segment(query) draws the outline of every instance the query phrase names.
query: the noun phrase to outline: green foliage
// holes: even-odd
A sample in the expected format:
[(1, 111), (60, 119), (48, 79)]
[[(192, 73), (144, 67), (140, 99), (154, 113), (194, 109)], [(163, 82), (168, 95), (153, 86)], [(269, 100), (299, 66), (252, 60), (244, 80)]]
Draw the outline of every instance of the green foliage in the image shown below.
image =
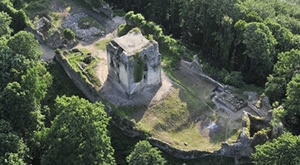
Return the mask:
[(134, 69), (133, 73), (134, 77), (134, 82), (140, 82), (143, 78), (143, 73), (144, 63), (145, 63), (143, 59), (138, 55), (135, 55), (138, 57), (135, 57)]
[(5, 165), (16, 165), (16, 164), (20, 165), (24, 165), (26, 164), (24, 160), (25, 160), (26, 153), (28, 149), (21, 138), (14, 133), (9, 123), (9, 122), (6, 121), (2, 119), (0, 119), (0, 147), (1, 145), (0, 152), (0, 164)]
[(26, 14), (23, 10), (16, 10), (11, 2), (7, 0), (4, 0), (0, 2), (0, 11), (3, 11), (7, 13), (12, 19), (11, 28), (13, 29), (14, 33), (16, 33), (22, 30), (27, 26), (28, 18)]
[(182, 55), (186, 57), (190, 57), (191, 56), (191, 52), (181, 43), (176, 40), (170, 36), (164, 35), (163, 32), (162, 28), (153, 22), (149, 21), (149, 22), (145, 20), (145, 18), (140, 14), (136, 14), (135, 15), (133, 11), (129, 11), (125, 16), (127, 23), (126, 25), (121, 25), (119, 28), (119, 36), (122, 35), (127, 32), (129, 28), (135, 27), (140, 28), (144, 35), (153, 35), (153, 38), (158, 41), (158, 42), (160, 46), (160, 51), (163, 55), (163, 59), (168, 59), (165, 61), (168, 61), (169, 67), (174, 67), (175, 63), (179, 61), (179, 57)]
[(273, 36), (274, 36), (278, 43), (276, 47), (277, 51), (283, 52), (288, 51), (294, 47), (293, 42), (293, 36), (292, 32), (288, 29), (282, 26), (276, 22), (268, 18), (268, 19), (265, 20), (265, 23), (269, 28), (272, 32)]
[(287, 111), (291, 113), (296, 113), (294, 114), (300, 115), (300, 75), (298, 72), (297, 75), (296, 73), (288, 84), (287, 83), (286, 100), (284, 102), (284, 106), (285, 106)]
[(249, 22), (263, 22), (263, 19), (259, 16), (257, 12), (253, 11), (252, 11), (246, 15), (246, 21)]
[(47, 151), (42, 159), (42, 164), (115, 164), (115, 161), (113, 157), (113, 148), (111, 147), (110, 138), (108, 134), (107, 126), (109, 119), (104, 111), (102, 104), (98, 103), (93, 104), (84, 99), (81, 99), (75, 96), (71, 97), (64, 96), (56, 98), (56, 111), (60, 112), (56, 118), (55, 118), (47, 136), (47, 145), (48, 143)]
[(64, 30), (64, 35), (66, 39), (70, 40), (74, 40), (75, 38), (75, 34), (71, 29), (67, 28), (65, 29)]
[(47, 90), (52, 83), (52, 77), (48, 71), (46, 70), (45, 66), (40, 63), (37, 63), (36, 66), (27, 69), (26, 73), (23, 76), (22, 74), (21, 80), (22, 88), (27, 91), (29, 97), (30, 96), (34, 100), (35, 104), (40, 104), (40, 103), (45, 96), (47, 92)]
[(111, 41), (113, 39), (109, 38), (104, 38), (106, 39), (103, 39), (96, 43), (95, 46), (99, 49), (103, 51), (106, 51), (106, 47), (107, 43)]
[(151, 21), (149, 21), (145, 23), (142, 27), (144, 33), (147, 34), (151, 34), (156, 37), (155, 38), (155, 39), (159, 39), (163, 34), (163, 32), (162, 28), (153, 22)]
[(166, 164), (166, 163), (165, 159), (161, 156), (161, 152), (156, 148), (151, 146), (151, 144), (147, 141), (143, 140), (145, 141), (141, 141), (136, 144), (134, 149), (127, 158), (126, 158), (129, 165), (142, 165), (140, 164), (147, 165), (162, 165)]
[[(152, 34), (154, 39), (159, 42), (163, 57), (163, 62), (170, 61), (173, 63), (179, 61), (177, 55), (190, 58), (187, 52), (175, 48), (179, 45), (170, 46), (164, 46), (165, 36), (161, 29), (164, 29), (166, 33), (181, 39), (186, 44), (209, 61), (216, 67), (225, 69), (229, 72), (234, 71), (238, 71), (242, 73), (243, 79), (249, 83), (253, 83), (263, 86), (269, 73), (270, 74), (278, 53), (288, 51), (299, 46), (297, 39), (294, 34), (299, 34), (300, 22), (299, 4), (289, 1), (264, 0), (260, 1), (254, 0), (225, 0), (221, 1), (215, 0), (208, 1), (204, 0), (200, 1), (187, 0), (161, 1), (156, 0), (148, 1), (122, 1), (112, 0), (113, 4), (127, 10), (135, 10), (129, 12), (124, 16), (130, 26), (134, 27), (138, 26), (145, 35)], [(150, 21), (146, 21), (141, 15), (134, 14), (134, 11), (141, 12)], [(250, 26), (256, 25), (256, 29)], [(278, 29), (276, 24), (280, 25)]]
[(38, 130), (42, 125), (41, 121), (42, 117), (39, 110), (39, 104), (35, 103), (30, 92), (31, 91), (24, 90), (18, 82), (12, 82), (7, 85), (1, 93), (0, 95), (0, 99), (2, 103), (0, 106), (0, 118), (5, 119), (11, 123), (12, 127), (18, 134), (24, 136), (22, 137), (28, 138), (32, 135), (33, 131)]
[(255, 163), (256, 164), (266, 165), (283, 164), (287, 164), (285, 165), (292, 164), (298, 164), (299, 162), (300, 148), (300, 137), (298, 136), (294, 136), (290, 133), (286, 133), (279, 137), (279, 138), (275, 139), (271, 142), (266, 142), (265, 144), (256, 146), (256, 151), (251, 156)]
[(278, 108), (274, 108), (272, 114), (272, 119), (270, 123), (274, 128), (275, 126), (275, 128), (279, 126), (279, 123), (282, 118), (287, 114), (285, 110), (282, 106), (278, 106), (279, 103), (277, 102), (276, 101), (273, 105), (273, 107), (277, 107)]
[[(74, 71), (79, 73), (82, 78), (86, 80), (86, 82), (91, 83), (95, 85), (100, 86), (101, 84), (99, 80), (95, 74), (94, 69), (96, 66), (99, 59), (94, 57), (90, 57), (92, 58), (90, 62), (91, 63), (86, 64), (85, 62), (85, 58), (87, 58), (87, 56), (88, 50), (84, 49), (83, 49), (76, 52), (70, 52), (66, 50), (57, 50), (57, 51), (62, 57), (67, 59), (69, 63), (74, 70)], [(83, 69), (81, 66), (83, 63), (85, 66)]]
[(146, 25), (146, 21), (143, 15), (139, 13), (138, 14), (134, 14), (134, 13), (135, 12), (131, 11), (127, 13), (126, 12), (125, 17), (126, 23), (130, 25), (130, 26), (137, 27), (142, 27), (145, 23)]
[(254, 79), (258, 82), (262, 80), (262, 84), (266, 80), (262, 79), (267, 76), (271, 71), (272, 65), (275, 58), (275, 46), (277, 43), (276, 39), (273, 37), (272, 33), (266, 25), (262, 23), (253, 22), (251, 23), (246, 24), (245, 29), (243, 33), (243, 44), (245, 44), (246, 48), (244, 52), (244, 55), (250, 60), (249, 62), (245, 64), (245, 66), (249, 66), (244, 70), (248, 73), (245, 74), (248, 81), (252, 81), (248, 79)]
[(295, 73), (299, 72), (300, 56), (300, 50), (293, 49), (287, 52), (281, 53), (278, 55), (278, 59), (275, 65), (274, 64), (273, 74), (268, 77), (268, 80), (266, 84), (265, 90), (265, 94), (270, 97), (271, 102), (277, 101), (282, 102), (286, 94), (286, 89), (287, 85), (291, 80)]
[(282, 26), (288, 29), (294, 34), (299, 34), (300, 28), (300, 22), (298, 18), (291, 17), (288, 15), (281, 15), (281, 14), (276, 17), (276, 21)]
[(236, 87), (243, 87), (244, 83), (243, 81), (241, 72), (235, 71), (233, 71), (229, 73), (225, 76), (224, 81), (227, 84), (232, 85)]
[(11, 21), (12, 23), (12, 18), (6, 13), (1, 11), (0, 14), (0, 25), (1, 23), (0, 32), (0, 37), (6, 35), (10, 35), (12, 31), (12, 29), (10, 27)]
[(38, 41), (35, 39), (33, 34), (26, 31), (21, 31), (17, 33), (14, 36), (10, 38), (7, 44), (9, 48), (10, 48), (17, 54), (23, 55), (25, 58), (30, 60), (37, 61), (40, 59), (42, 53), (40, 49)]
[(119, 24), (118, 31), (118, 36), (122, 36), (126, 34), (130, 31), (132, 27), (130, 25), (126, 24), (121, 24), (120, 26)]

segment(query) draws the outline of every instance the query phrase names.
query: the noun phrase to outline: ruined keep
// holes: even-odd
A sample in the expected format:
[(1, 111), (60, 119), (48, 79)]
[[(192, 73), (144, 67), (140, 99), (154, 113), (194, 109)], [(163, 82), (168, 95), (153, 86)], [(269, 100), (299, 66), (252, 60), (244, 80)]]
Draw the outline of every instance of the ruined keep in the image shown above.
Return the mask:
[(115, 39), (108, 43), (106, 47), (107, 49), (108, 76), (112, 80), (122, 85), (124, 89), (128, 96), (130, 96), (135, 93), (140, 92), (146, 87), (158, 88), (161, 84), (161, 56), (159, 52), (158, 43), (155, 41), (150, 41), (145, 38), (140, 32), (136, 31), (131, 31), (123, 36)]

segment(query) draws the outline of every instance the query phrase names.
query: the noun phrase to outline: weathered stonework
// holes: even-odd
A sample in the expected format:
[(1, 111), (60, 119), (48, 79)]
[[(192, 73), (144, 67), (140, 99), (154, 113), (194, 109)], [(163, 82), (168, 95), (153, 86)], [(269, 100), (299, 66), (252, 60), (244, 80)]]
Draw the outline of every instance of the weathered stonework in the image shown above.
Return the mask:
[(40, 43), (44, 44), (53, 49), (55, 49), (63, 45), (63, 38), (58, 28), (55, 27), (47, 18), (43, 17), (36, 22), (36, 28), (34, 32), (35, 37), (39, 40)]
[(142, 92), (143, 88), (148, 87), (159, 87), (161, 84), (161, 56), (159, 52), (157, 42), (147, 40), (140, 32), (132, 31), (127, 34), (121, 37), (115, 39), (107, 44), (107, 52), (108, 74), (109, 78), (121, 84), (128, 96), (132, 95), (137, 92)]

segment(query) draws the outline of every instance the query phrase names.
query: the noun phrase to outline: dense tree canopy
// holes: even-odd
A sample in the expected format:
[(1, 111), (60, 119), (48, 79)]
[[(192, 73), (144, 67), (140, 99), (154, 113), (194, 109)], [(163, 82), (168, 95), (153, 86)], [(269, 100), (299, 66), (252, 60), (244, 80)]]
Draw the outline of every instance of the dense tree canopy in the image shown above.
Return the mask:
[[(142, 13), (146, 20), (151, 20), (160, 25), (163, 29), (165, 34), (171, 33), (171, 34), (185, 43), (194, 50), (199, 52), (205, 60), (211, 60), (216, 67), (225, 68), (230, 74), (232, 71), (241, 72), (245, 81), (249, 83), (254, 83), (258, 85), (263, 86), (272, 70), (272, 66), (276, 63), (277, 54), (299, 48), (296, 34), (299, 34), (300, 23), (299, 19), (300, 13), (296, 5), (297, 3), (291, 0), (286, 1), (268, 0), (245, 0), (241, 1), (237, 0), (229, 0), (221, 1), (215, 0), (211, 1), (203, 0), (186, 0), (160, 1), (146, 0), (142, 1), (134, 0), (128, 0), (124, 1), (116, 0), (111, 0), (112, 5), (118, 6), (128, 11), (131, 10)], [(243, 29), (237, 29), (236, 23), (241, 20), (245, 22)]]
[(46, 165), (49, 164), (58, 164), (56, 165), (65, 164), (65, 165), (72, 164), (105, 164), (110, 165), (115, 163), (113, 156), (113, 148), (111, 147), (110, 138), (107, 131), (108, 118), (103, 108), (103, 104), (97, 103), (93, 104), (84, 99), (79, 98), (74, 96), (70, 97), (63, 96), (56, 99), (56, 109), (59, 113), (57, 117), (55, 118), (47, 136), (48, 138), (48, 148), (42, 160), (42, 164)]
[(42, 52), (41, 52), (38, 41), (35, 39), (33, 34), (25, 31), (20, 31), (12, 37), (9, 40), (7, 44), (9, 48), (11, 48), (15, 53), (16, 54), (20, 54), (24, 56), (27, 59), (36, 61), (40, 59), (41, 55)]
[(287, 85), (286, 100), (285, 99), (284, 104), (286, 108), (289, 112), (297, 114), (299, 117), (300, 115), (300, 73), (296, 73), (291, 80)]
[[(264, 94), (270, 97), (271, 102), (279, 101), (283, 106), (289, 117), (297, 118), (293, 121), (299, 122), (300, 110), (300, 90), (300, 78), (299, 74), (300, 66), (300, 19), (299, 0), (288, 0), (282, 1), (272, 0), (165, 0), (109, 0), (113, 7), (118, 6), (127, 11), (134, 11), (126, 14), (125, 18), (130, 24), (130, 28), (139, 27), (148, 38), (157, 40), (166, 65), (174, 67), (177, 61), (183, 58), (190, 58), (192, 54), (198, 54), (202, 60), (218, 69), (211, 75), (220, 73), (224, 76), (216, 76), (220, 80), (228, 84), (239, 86), (241, 80), (265, 87)], [(51, 83), (51, 78), (44, 65), (39, 62), (41, 54), (38, 43), (31, 33), (23, 31), (28, 21), (24, 8), (30, 7), (31, 2), (39, 2), (28, 0), (1, 0), (0, 5), (0, 125), (0, 148), (1, 152), (0, 163), (15, 164), (24, 164), (24, 158), (27, 150), (24, 143), (32, 150), (33, 148), (28, 142), (35, 132), (44, 136), (48, 144), (43, 159), (43, 164), (66, 164), (70, 163), (79, 164), (83, 163), (94, 164), (114, 164), (113, 153), (106, 127), (108, 120), (100, 103), (92, 104), (83, 99), (62, 97), (57, 99), (56, 109), (47, 110), (59, 112), (51, 127), (40, 131), (43, 126), (43, 117), (40, 103), (47, 93), (47, 89)], [(275, 140), (257, 148), (257, 153), (252, 157), (257, 163), (270, 164), (299, 163), (299, 158), (293, 154), (288, 155), (286, 151), (299, 154), (299, 137), (286, 134)], [(137, 144), (134, 151), (127, 157), (129, 164), (141, 164), (157, 162), (161, 165), (165, 163), (158, 150), (152, 148), (148, 142), (143, 141)], [(87, 0), (92, 7), (102, 6), (103, 0)], [(124, 31), (128, 30), (126, 25), (122, 25)], [(188, 46), (193, 52), (188, 51), (184, 45)], [(70, 38), (75, 37), (71, 34)]]
[(253, 159), (256, 164), (263, 165), (292, 165), (299, 164), (300, 162), (300, 137), (298, 136), (294, 136), (290, 133), (286, 133), (271, 142), (266, 142), (265, 144), (256, 146), (256, 151), (252, 156)]
[(161, 152), (156, 148), (151, 146), (151, 144), (147, 141), (143, 140), (145, 141), (141, 141), (136, 144), (134, 149), (127, 158), (127, 161), (129, 165), (142, 165), (140, 164), (147, 165), (162, 165), (166, 164), (166, 163), (165, 159), (161, 156)]
[(265, 93), (270, 97), (271, 101), (279, 101), (281, 102), (284, 98), (286, 94), (286, 89), (287, 85), (290, 81), (294, 75), (295, 73), (299, 72), (300, 68), (299, 63), (300, 65), (300, 50), (295, 49), (291, 49), (293, 50), (286, 52), (278, 54), (278, 58), (277, 62), (274, 66), (273, 74), (270, 75), (266, 84)]
[(1, 23), (0, 30), (0, 37), (4, 35), (10, 35), (12, 31), (12, 30), (9, 25), (11, 24), (11, 18), (7, 13), (0, 11), (0, 25)]
[(5, 165), (25, 165), (25, 161), (24, 161), (27, 150), (26, 146), (23, 142), (22, 138), (21, 138), (15, 134), (10, 125), (10, 123), (0, 118), (0, 164)]

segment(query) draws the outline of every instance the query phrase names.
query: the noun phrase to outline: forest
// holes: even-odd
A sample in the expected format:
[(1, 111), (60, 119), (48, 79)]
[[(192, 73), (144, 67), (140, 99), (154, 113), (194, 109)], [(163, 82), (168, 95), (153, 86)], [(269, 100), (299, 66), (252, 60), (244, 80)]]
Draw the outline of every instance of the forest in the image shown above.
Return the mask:
[[(223, 83), (245, 89), (250, 88), (259, 91), (261, 95), (268, 96), (273, 106), (274, 120), (283, 122), (285, 134), (256, 147), (251, 159), (254, 164), (300, 164), (300, 33), (300, 0), (294, 0), (164, 0), (106, 0), (114, 10), (124, 13), (125, 18), (134, 22), (134, 26), (144, 29), (145, 33), (151, 36), (161, 44), (163, 58), (168, 59), (168, 69), (176, 69), (176, 65), (180, 59), (191, 59), (194, 54), (199, 55), (201, 66), (210, 76)], [(107, 116), (101, 103), (91, 103), (85, 99), (80, 92), (67, 93), (55, 71), (55, 67), (40, 60), (41, 53), (38, 42), (30, 32), (25, 31), (26, 26), (31, 26), (33, 18), (28, 17), (28, 11), (39, 5), (39, 0), (1, 0), (0, 5), (0, 130), (0, 164), (116, 164), (121, 161), (130, 164), (171, 164), (164, 154), (146, 141), (140, 141), (126, 151), (126, 160), (118, 160), (112, 140), (109, 123), (110, 117)], [(91, 4), (102, 4), (104, 0), (91, 0)], [(121, 31), (128, 27), (119, 27)], [(272, 126), (277, 127), (275, 121)], [(149, 21), (146, 25), (145, 20)]]

